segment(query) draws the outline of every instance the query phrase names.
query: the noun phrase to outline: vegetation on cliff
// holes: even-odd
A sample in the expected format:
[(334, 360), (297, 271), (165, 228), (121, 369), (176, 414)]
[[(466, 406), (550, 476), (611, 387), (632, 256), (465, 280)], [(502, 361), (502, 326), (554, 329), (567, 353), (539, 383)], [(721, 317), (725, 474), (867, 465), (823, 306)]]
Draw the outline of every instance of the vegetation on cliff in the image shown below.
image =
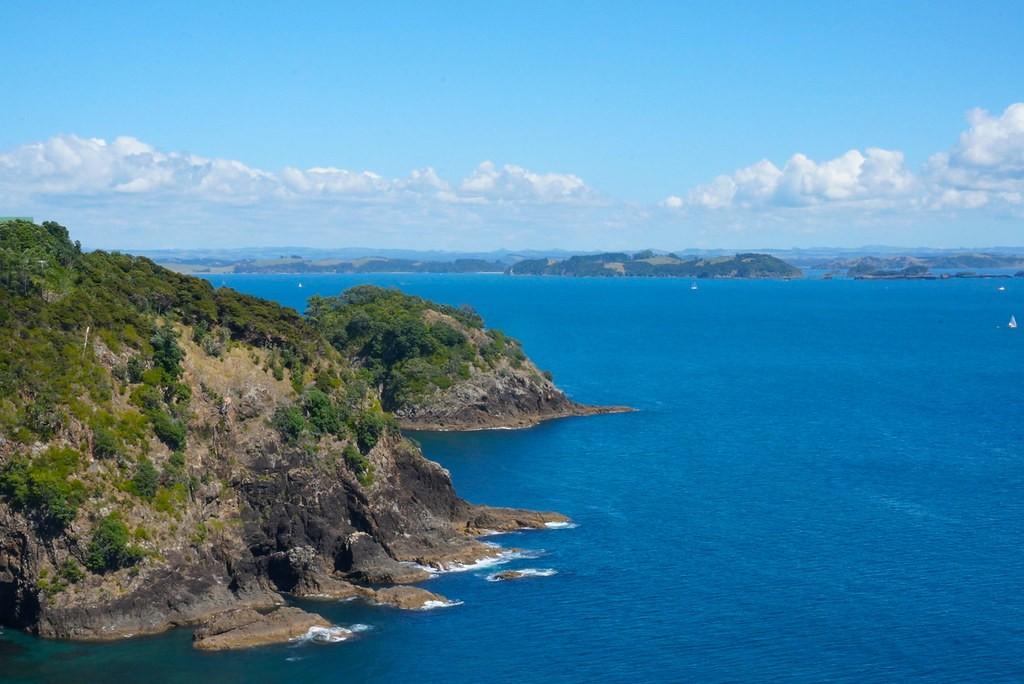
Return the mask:
[(32, 520), (42, 534), (69, 535), (82, 507), (112, 511), (80, 527), (95, 530), (76, 546), (85, 549), (81, 563), (95, 573), (130, 565), (142, 553), (127, 543), (125, 519), (146, 517), (133, 507), (172, 513), (202, 483), (215, 475), (188, 466), (186, 452), (193, 441), (211, 445), (211, 427), (195, 420), (192, 395), (198, 390), (206, 402), (221, 400), (183, 378), (184, 345), (194, 345), (214, 359), (231, 349), (247, 351), (269, 377), (287, 382), (292, 391), (268, 422), (287, 442), (313, 449), (324, 438), (338, 443), (338, 460), (366, 485), (372, 481), (372, 466), (364, 456), (395, 424), (380, 409), (366, 379), (326, 343), (317, 330), (295, 311), (157, 267), (147, 259), (106, 252), (83, 253), (60, 224), (10, 221), (0, 223), (0, 498)]
[(503, 359), (518, 367), (526, 358), (519, 343), (499, 331), (485, 329), (481, 317), (470, 308), (441, 305), (396, 291), (372, 286), (357, 286), (335, 297), (311, 297), (306, 315), (313, 324), (338, 350), (357, 361), (363, 369), (368, 382), (382, 387), (382, 399), (385, 410), (392, 411), (415, 404), (437, 389), (444, 390), (470, 377), (473, 369), (494, 369)]
[(280, 593), (352, 596), (352, 581), (387, 583), (422, 580), (428, 574), (398, 561), (441, 564), (479, 559), (495, 551), (468, 538), (477, 530), (539, 526), (562, 517), (473, 506), (456, 497), (447, 473), (401, 436), (392, 410), (469, 375), (530, 365), (516, 342), (485, 328), (477, 314), (374, 288), (357, 288), (340, 296), (314, 300), (310, 316), (161, 268), (147, 259), (99, 251), (85, 254), (60, 224), (0, 221), (0, 624), (23, 626), (45, 636), (97, 638), (159, 630), (239, 606), (264, 608), (281, 602)]

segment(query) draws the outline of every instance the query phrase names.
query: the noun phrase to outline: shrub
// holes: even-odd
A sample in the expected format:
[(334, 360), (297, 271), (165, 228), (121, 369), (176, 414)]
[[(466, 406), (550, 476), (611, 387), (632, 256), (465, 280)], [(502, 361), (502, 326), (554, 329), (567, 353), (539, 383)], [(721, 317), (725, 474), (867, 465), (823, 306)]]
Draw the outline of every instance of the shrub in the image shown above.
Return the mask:
[(355, 421), (353, 426), (358, 446), (363, 453), (367, 453), (374, 447), (390, 425), (389, 417), (378, 409), (370, 409), (362, 412)]
[(141, 456), (139, 460), (130, 484), (131, 491), (136, 495), (145, 499), (150, 500), (154, 497), (157, 491), (158, 483), (158, 474), (151, 460), (145, 456)]
[(373, 467), (366, 456), (361, 453), (352, 444), (348, 444), (344, 449), (342, 454), (345, 461), (348, 466), (355, 474), (359, 482), (366, 487), (373, 483)]
[(169, 400), (174, 402), (176, 404), (184, 406), (188, 404), (191, 400), (192, 395), (191, 388), (185, 383), (178, 382), (169, 387), (168, 390)]
[(146, 411), (154, 411), (160, 408), (162, 401), (161, 395), (155, 387), (150, 385), (141, 385), (133, 390), (130, 397), (130, 402), (134, 405)]
[(120, 440), (112, 431), (102, 426), (97, 426), (93, 431), (92, 451), (94, 456), (105, 459), (118, 456), (121, 452)]
[(184, 505), (188, 498), (188, 491), (184, 483), (177, 483), (167, 487), (160, 487), (157, 492), (152, 504), (154, 509), (160, 512), (178, 517), (180, 508)]
[(143, 360), (137, 356), (133, 356), (128, 361), (126, 365), (126, 374), (129, 381), (134, 384), (141, 383), (146, 369)]
[(329, 396), (319, 389), (314, 388), (306, 391), (303, 397), (303, 410), (313, 431), (318, 435), (337, 434), (344, 428), (344, 412), (333, 402)]
[(84, 578), (84, 574), (78, 563), (73, 559), (68, 558), (62, 563), (58, 571), (59, 577), (69, 584), (74, 584), (80, 581)]
[(184, 425), (172, 419), (169, 415), (162, 411), (157, 410), (151, 412), (150, 417), (156, 436), (173, 451), (181, 450), (185, 448), (187, 431)]
[(104, 573), (132, 565), (142, 558), (142, 551), (129, 544), (129, 530), (117, 512), (110, 514), (103, 518), (94, 530), (87, 551), (86, 567), (94, 573)]
[(44, 441), (48, 441), (64, 426), (66, 418), (63, 411), (55, 403), (52, 397), (37, 398), (37, 399), (26, 408), (25, 415), (25, 422), (28, 428), (34, 432)]
[(466, 337), (460, 332), (446, 323), (439, 321), (431, 325), (430, 332), (435, 339), (441, 344), (448, 347), (454, 347), (466, 342)]
[(277, 408), (271, 421), (272, 426), (276, 429), (284, 441), (290, 443), (297, 441), (305, 429), (306, 425), (306, 421), (302, 411), (298, 406), (282, 406)]
[(184, 452), (178, 451), (173, 452), (165, 465), (162, 479), (165, 484), (172, 484), (181, 481), (184, 477), (186, 460)]
[(0, 493), (6, 497), (17, 507), (28, 511), (45, 525), (62, 529), (76, 518), (78, 508), (85, 499), (85, 487), (80, 481), (71, 479), (79, 464), (79, 455), (74, 449), (52, 448), (34, 459), (19, 457), (9, 462), (0, 474)]
[(158, 367), (154, 367), (143, 372), (141, 379), (144, 384), (155, 387), (161, 385), (164, 380), (165, 373), (163, 369)]
[(175, 380), (181, 375), (180, 361), (184, 358), (184, 352), (178, 343), (178, 334), (168, 325), (164, 325), (149, 339), (153, 349), (153, 357), (155, 366), (162, 369), (167, 378)]

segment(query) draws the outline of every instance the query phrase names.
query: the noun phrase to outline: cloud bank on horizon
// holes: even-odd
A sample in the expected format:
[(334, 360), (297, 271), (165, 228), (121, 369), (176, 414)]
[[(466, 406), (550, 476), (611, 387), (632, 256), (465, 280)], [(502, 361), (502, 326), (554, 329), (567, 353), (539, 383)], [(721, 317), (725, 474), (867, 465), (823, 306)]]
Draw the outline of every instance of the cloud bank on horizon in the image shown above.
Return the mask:
[(696, 208), (718, 210), (736, 208), (761, 211), (774, 207), (801, 207), (831, 205), (939, 210), (949, 208), (974, 209), (986, 207), (1010, 211), (1024, 207), (1024, 103), (1014, 103), (998, 117), (978, 108), (968, 113), (969, 127), (950, 150), (932, 155), (918, 173), (907, 169), (902, 151), (873, 148), (849, 151), (834, 159), (817, 163), (802, 154), (794, 154), (781, 169), (768, 160), (763, 160), (690, 190), (685, 196), (669, 196), (663, 204), (674, 209)]
[(590, 248), (854, 245), (871, 243), (908, 244), (900, 230), (922, 245), (921, 230), (934, 226), (933, 246), (1024, 244), (1024, 103), (1013, 103), (998, 115), (977, 108), (968, 113), (968, 127), (949, 149), (933, 154), (917, 169), (908, 168), (902, 152), (871, 147), (819, 162), (797, 152), (780, 167), (767, 158), (648, 206), (615, 198), (570, 173), (541, 172), (483, 161), (462, 180), (444, 180), (432, 167), (417, 169), (400, 178), (329, 166), (262, 170), (237, 161), (162, 150), (130, 136), (107, 140), (63, 134), (0, 153), (0, 213), (52, 217), (70, 224), (89, 246), (128, 248), (275, 245), (401, 247), (457, 249), (528, 248)]

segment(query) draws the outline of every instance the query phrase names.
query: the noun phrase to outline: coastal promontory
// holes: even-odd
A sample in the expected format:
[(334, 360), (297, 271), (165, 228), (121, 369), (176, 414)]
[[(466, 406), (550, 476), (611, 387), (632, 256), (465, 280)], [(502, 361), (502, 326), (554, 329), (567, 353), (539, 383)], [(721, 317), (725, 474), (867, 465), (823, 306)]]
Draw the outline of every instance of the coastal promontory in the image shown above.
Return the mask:
[[(501, 551), (476, 539), (481, 533), (566, 523), (565, 515), (473, 505), (457, 496), (447, 472), (401, 434), (400, 426), (455, 428), (531, 423), (544, 418), (595, 412), (566, 398), (508, 336), (486, 329), (477, 314), (371, 288), (311, 302), (309, 315), (161, 268), (145, 258), (102, 252), (85, 253), (57, 223), (6, 221), (0, 229), (0, 623), (52, 638), (111, 639), (204, 622), (196, 646), (213, 649), (292, 638), (300, 631), (324, 627), (320, 619), (280, 607), (292, 596), (326, 599), (352, 597), (413, 610), (448, 600), (423, 590), (386, 588), (423, 580), (429, 572), (494, 556)], [(471, 388), (484, 389), (471, 403), (452, 399), (471, 395)]]

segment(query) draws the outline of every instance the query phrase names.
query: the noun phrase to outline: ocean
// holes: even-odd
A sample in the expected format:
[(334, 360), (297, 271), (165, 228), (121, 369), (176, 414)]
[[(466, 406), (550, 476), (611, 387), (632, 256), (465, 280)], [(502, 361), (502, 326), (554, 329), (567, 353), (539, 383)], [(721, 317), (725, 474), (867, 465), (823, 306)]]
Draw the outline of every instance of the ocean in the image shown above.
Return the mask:
[(574, 518), (576, 528), (500, 535), (489, 540), (523, 552), (501, 567), (552, 571), (514, 582), (487, 581), (495, 566), (442, 575), (424, 585), (462, 604), (414, 614), (356, 603), (304, 603), (341, 626), (367, 625), (353, 640), (335, 644), (301, 643), (234, 653), (195, 653), (188, 630), (106, 644), (44, 642), (6, 628), (0, 638), (0, 681), (296, 682), (824, 682), (1018, 682), (1024, 677), (1024, 331), (1006, 329), (1011, 313), (1024, 320), (1024, 281), (701, 281), (695, 292), (685, 280), (528, 278), (395, 274), (391, 275), (211, 276), (212, 281), (302, 309), (306, 297), (369, 282), (449, 303), (473, 305), (488, 323), (521, 340), (527, 353), (574, 398), (585, 403), (631, 405), (637, 413), (556, 420), (528, 430), (414, 434), (427, 456), (449, 468), (458, 493), (471, 501), (560, 511)]

